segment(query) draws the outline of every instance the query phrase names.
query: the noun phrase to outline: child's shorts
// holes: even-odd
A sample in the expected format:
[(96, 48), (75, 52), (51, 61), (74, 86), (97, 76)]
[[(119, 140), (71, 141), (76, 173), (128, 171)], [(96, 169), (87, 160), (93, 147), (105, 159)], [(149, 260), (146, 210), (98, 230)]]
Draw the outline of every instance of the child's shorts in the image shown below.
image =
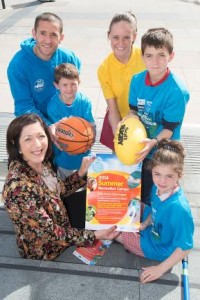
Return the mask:
[(122, 239), (124, 247), (131, 252), (139, 256), (144, 257), (144, 254), (141, 248), (140, 243), (140, 233), (136, 232), (137, 233), (123, 232), (122, 233)]

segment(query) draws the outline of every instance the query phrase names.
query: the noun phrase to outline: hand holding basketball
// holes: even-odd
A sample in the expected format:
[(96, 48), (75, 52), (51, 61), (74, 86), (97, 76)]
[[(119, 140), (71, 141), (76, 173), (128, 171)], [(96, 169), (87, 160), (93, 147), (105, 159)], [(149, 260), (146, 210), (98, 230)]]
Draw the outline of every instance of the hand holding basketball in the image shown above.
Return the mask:
[(57, 123), (55, 123), (53, 124), (48, 127), (51, 139), (54, 144), (61, 150), (62, 150), (60, 146), (57, 141), (57, 137), (58, 138), (56, 134), (56, 127)]
[(95, 134), (93, 125), (86, 120), (82, 118), (78, 117), (72, 117), (68, 118), (61, 119), (56, 128), (56, 133), (58, 138), (57, 141), (59, 144), (62, 150), (66, 151), (69, 154), (79, 154), (87, 152), (91, 147), (94, 142), (95, 138)]

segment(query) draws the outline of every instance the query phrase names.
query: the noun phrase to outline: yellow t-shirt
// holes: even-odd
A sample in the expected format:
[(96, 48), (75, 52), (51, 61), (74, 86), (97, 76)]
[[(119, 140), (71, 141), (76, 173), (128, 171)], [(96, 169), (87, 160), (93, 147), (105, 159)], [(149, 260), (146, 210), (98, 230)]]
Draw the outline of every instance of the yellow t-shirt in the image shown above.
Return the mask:
[(117, 60), (113, 53), (109, 54), (109, 55), (102, 63), (99, 67), (97, 72), (99, 81), (104, 95), (105, 99), (110, 99), (114, 98), (117, 102), (117, 105), (122, 118), (128, 114), (129, 108), (128, 100), (129, 90), (129, 86), (133, 75), (138, 73), (146, 69), (141, 56), (141, 51), (139, 47), (133, 46), (132, 53), (128, 63), (124, 64)]

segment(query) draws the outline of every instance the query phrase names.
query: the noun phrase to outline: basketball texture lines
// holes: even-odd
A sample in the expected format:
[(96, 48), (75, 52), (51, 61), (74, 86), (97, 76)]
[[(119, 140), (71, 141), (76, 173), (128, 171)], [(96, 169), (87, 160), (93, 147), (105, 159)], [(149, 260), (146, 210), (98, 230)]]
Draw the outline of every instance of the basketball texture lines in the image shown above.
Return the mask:
[(78, 117), (72, 117), (68, 118), (65, 118), (61, 120), (58, 124), (56, 129), (56, 133), (58, 137), (58, 142), (62, 150), (63, 150), (70, 154), (79, 154), (87, 152), (91, 147), (94, 142), (95, 137), (93, 125), (86, 120), (82, 118)]

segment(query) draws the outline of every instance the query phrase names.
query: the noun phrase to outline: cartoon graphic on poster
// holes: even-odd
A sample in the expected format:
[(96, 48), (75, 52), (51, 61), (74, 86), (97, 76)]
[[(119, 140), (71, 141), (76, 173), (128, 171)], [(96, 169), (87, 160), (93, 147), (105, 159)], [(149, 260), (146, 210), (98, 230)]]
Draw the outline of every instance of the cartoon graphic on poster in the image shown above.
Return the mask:
[(86, 229), (96, 230), (110, 228), (113, 224), (117, 225), (117, 230), (122, 231), (133, 232), (138, 231), (140, 222), (140, 206), (141, 184), (141, 164), (137, 164), (129, 166), (122, 164), (114, 154), (96, 154), (96, 160), (91, 165), (88, 171), (87, 196), (86, 207), (86, 220), (85, 225)]

